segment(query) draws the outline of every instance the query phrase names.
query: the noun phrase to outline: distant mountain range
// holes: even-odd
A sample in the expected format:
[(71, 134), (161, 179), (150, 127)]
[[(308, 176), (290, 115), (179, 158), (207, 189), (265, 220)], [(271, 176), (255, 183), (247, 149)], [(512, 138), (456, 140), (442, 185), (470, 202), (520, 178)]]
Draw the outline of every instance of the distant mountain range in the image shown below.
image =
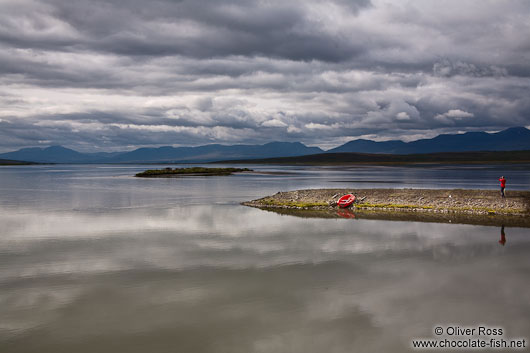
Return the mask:
[(229, 146), (216, 144), (194, 147), (174, 147), (168, 146), (156, 148), (141, 148), (128, 152), (102, 153), (82, 153), (60, 146), (53, 146), (45, 148), (26, 148), (12, 152), (0, 154), (0, 158), (15, 160), (22, 160), (45, 163), (163, 163), (209, 162), (224, 159), (246, 159), (294, 156), (323, 153), (324, 151), (317, 147), (308, 147), (298, 142), (273, 142), (262, 145), (233, 145)]
[(410, 142), (405, 142), (398, 140), (379, 142), (362, 139), (354, 140), (331, 150), (325, 151), (317, 147), (309, 147), (299, 142), (273, 142), (262, 145), (224, 145), (214, 144), (196, 147), (174, 147), (168, 146), (156, 148), (140, 148), (129, 152), (97, 153), (82, 153), (60, 146), (53, 146), (45, 148), (26, 148), (12, 152), (0, 154), (0, 159), (28, 161), (43, 163), (174, 163), (209, 162), (223, 160), (261, 159), (283, 157), (292, 157), (326, 153), (352, 153), (405, 154), (419, 154), (445, 152), (500, 151), (530, 150), (530, 130), (523, 127), (514, 127), (496, 133), (476, 132), (470, 132), (462, 134), (444, 134), (431, 139), (423, 139)]
[(346, 152), (369, 153), (400, 154), (430, 153), (445, 152), (486, 151), (530, 150), (530, 131), (524, 127), (513, 127), (496, 133), (476, 132), (469, 132), (462, 134), (446, 134), (440, 135), (431, 139), (424, 139), (408, 142), (397, 140), (378, 142), (362, 139), (354, 140), (336, 148), (327, 151), (327, 153), (341, 153)]

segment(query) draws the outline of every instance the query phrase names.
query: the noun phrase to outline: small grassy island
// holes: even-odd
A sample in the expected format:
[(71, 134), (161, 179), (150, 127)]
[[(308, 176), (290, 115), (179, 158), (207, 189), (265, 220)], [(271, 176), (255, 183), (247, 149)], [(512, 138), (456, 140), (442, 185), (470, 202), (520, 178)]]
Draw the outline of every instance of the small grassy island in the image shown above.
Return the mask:
[(38, 164), (38, 163), (23, 161), (16, 160), (12, 160), (0, 159), (0, 165), (4, 166), (21, 165), (33, 165)]
[[(283, 214), (305, 217), (332, 218), (342, 217), (435, 222), (447, 222), (471, 224), (500, 225), (505, 224), (513, 226), (530, 227), (530, 191), (509, 191), (505, 199), (501, 198), (497, 190), (434, 189), (310, 189), (284, 192), (279, 192), (274, 195), (255, 200), (241, 203), (245, 205), (255, 207)], [(337, 206), (337, 201), (340, 196), (350, 193), (356, 194), (356, 201), (347, 209), (342, 209)]]
[(241, 172), (249, 172), (253, 170), (246, 168), (216, 168), (194, 167), (188, 168), (170, 168), (147, 170), (143, 172), (135, 174), (136, 177), (163, 177), (194, 176), (219, 176), (230, 175), (234, 173)]

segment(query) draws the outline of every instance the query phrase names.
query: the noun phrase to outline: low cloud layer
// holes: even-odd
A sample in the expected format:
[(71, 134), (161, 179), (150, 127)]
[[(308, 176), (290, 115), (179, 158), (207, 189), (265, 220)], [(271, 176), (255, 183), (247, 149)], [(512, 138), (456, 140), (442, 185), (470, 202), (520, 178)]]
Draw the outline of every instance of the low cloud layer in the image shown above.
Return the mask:
[(530, 126), (530, 103), (527, 96), (530, 89), (530, 4), (526, 1), (450, 1), (443, 4), (433, 0), (392, 3), (377, 0), (293, 1), (191, 1), (153, 0), (147, 5), (141, 1), (117, 1), (4, 0), (0, 5), (0, 152), (30, 146), (59, 144), (85, 151), (132, 149), (141, 146), (172, 145), (197, 145), (211, 143), (264, 143), (272, 140), (301, 141), (309, 145), (332, 147), (355, 138), (369, 136), (376, 139), (429, 137), (439, 133), (478, 130), (498, 130), (512, 126)]

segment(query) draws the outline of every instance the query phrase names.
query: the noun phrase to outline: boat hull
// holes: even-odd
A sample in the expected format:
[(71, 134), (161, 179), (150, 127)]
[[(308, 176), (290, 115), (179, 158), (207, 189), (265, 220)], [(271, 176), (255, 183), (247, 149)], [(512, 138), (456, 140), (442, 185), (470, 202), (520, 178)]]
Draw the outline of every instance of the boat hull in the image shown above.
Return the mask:
[(346, 208), (352, 205), (355, 200), (355, 196), (352, 194), (348, 194), (343, 196), (338, 200), (338, 202), (337, 203), (339, 207), (344, 208)]

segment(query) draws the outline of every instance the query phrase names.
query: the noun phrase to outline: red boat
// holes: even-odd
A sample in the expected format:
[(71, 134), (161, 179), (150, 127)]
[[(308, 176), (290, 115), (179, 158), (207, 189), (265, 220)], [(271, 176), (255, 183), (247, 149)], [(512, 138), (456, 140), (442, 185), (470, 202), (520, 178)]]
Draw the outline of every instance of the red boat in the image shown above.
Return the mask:
[(349, 194), (342, 196), (338, 201), (337, 203), (339, 207), (344, 208), (349, 207), (355, 200), (355, 196), (352, 194)]

